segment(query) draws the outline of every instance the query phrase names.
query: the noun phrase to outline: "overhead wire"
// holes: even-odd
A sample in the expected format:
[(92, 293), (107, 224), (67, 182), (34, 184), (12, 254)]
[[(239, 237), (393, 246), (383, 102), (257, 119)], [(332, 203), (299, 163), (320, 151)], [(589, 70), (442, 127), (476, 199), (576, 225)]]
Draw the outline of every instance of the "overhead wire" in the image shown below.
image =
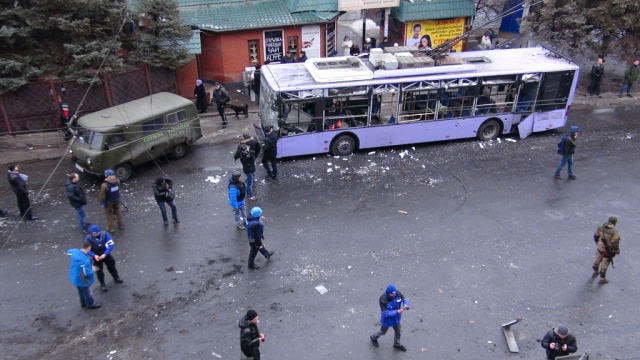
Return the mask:
[[(95, 82), (112, 51), (128, 19), (128, 9), (124, 7), (124, 19), (117, 33), (114, 37), (100, 65), (94, 75), (74, 114), (67, 125), (67, 128), (71, 131), (74, 136), (69, 142), (64, 153), (60, 158), (53, 170), (49, 174), (48, 178), (40, 188), (33, 200), (35, 201), (40, 198), (42, 193), (60, 166), (62, 162), (67, 156), (71, 148), (78, 136), (77, 132), (73, 128), (73, 122), (77, 120), (77, 116), (88, 95), (91, 88)], [(27, 214), (31, 210), (32, 206), (31, 204), (23, 216), (20, 219), (12, 229), (5, 241), (0, 247), (0, 255), (13, 238), (15, 233)]]

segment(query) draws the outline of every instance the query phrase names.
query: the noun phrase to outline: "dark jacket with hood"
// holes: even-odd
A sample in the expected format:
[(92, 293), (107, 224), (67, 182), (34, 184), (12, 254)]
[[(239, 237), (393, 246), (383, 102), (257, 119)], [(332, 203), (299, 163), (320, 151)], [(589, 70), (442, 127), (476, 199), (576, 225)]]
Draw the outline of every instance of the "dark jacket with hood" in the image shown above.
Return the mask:
[[(236, 151), (234, 155), (234, 160), (240, 159), (241, 163), (243, 166), (243, 170), (244, 174), (256, 172), (255, 161), (259, 154), (261, 150), (260, 144), (257, 140), (252, 137), (249, 138), (242, 140), (238, 146)], [(249, 150), (249, 156), (242, 156), (245, 149)]]
[(272, 130), (269, 134), (265, 134), (264, 145), (264, 156), (270, 157), (273, 156), (273, 157), (277, 156), (277, 144), (278, 136), (276, 132)]
[[(574, 353), (578, 350), (576, 339), (573, 335), (569, 333), (565, 339), (560, 338), (555, 332), (555, 329), (551, 329), (553, 330), (548, 331), (541, 342), (541, 346), (546, 349), (547, 357), (550, 360), (555, 360), (556, 357), (568, 355)], [(559, 344), (559, 347), (555, 349), (551, 349), (550, 346), (551, 343)], [(567, 351), (562, 351), (561, 348), (566, 344), (567, 346)]]
[(84, 190), (78, 182), (74, 183), (69, 179), (65, 182), (66, 194), (72, 207), (74, 208), (78, 208), (87, 204), (86, 196)]
[(152, 186), (154, 193), (154, 197), (156, 201), (164, 201), (168, 202), (172, 201), (173, 197), (167, 197), (168, 190), (173, 188), (173, 182), (171, 178), (164, 176), (158, 176)]
[(240, 338), (241, 348), (245, 355), (248, 355), (252, 353), (252, 349), (259, 346), (260, 342), (259, 337), (259, 331), (256, 324), (253, 324), (248, 321), (246, 316), (239, 320), (238, 325), (240, 329)]
[(569, 135), (565, 141), (565, 143), (563, 152), (562, 156), (566, 156), (574, 154), (575, 150), (577, 146), (577, 141), (574, 135), (574, 133), (573, 132), (570, 136)]

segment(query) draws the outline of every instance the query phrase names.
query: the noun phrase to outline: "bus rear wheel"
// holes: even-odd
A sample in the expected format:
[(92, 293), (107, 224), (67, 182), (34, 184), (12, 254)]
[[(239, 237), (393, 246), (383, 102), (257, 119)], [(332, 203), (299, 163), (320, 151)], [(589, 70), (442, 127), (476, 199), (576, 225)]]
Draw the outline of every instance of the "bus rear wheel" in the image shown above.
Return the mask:
[(498, 120), (492, 119), (491, 120), (485, 121), (480, 127), (477, 134), (479, 140), (484, 141), (488, 141), (497, 138), (500, 132), (500, 124)]
[(353, 137), (348, 135), (341, 135), (336, 138), (333, 142), (331, 148), (331, 154), (334, 156), (344, 156), (352, 154), (355, 150), (355, 141)]
[(123, 163), (114, 167), (115, 177), (119, 180), (123, 182), (129, 179), (132, 174), (132, 167), (131, 165), (127, 163)]

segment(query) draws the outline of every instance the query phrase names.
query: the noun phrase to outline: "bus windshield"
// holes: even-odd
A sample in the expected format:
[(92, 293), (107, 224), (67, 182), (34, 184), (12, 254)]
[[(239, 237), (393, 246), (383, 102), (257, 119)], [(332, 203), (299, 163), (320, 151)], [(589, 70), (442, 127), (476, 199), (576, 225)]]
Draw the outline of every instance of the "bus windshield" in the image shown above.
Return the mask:
[(265, 125), (270, 125), (276, 129), (278, 128), (279, 108), (279, 104), (278, 93), (271, 89), (268, 85), (267, 81), (264, 81), (264, 75), (261, 81), (262, 85), (260, 91), (260, 115), (264, 126)]

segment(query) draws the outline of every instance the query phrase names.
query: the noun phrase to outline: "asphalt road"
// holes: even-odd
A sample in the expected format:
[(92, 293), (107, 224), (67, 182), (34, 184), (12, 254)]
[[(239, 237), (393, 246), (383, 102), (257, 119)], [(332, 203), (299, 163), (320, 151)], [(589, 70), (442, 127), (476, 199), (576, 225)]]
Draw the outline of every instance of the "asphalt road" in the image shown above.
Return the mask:
[[(280, 161), (278, 181), (263, 182), (264, 172), (258, 168), (257, 204), (264, 209), (267, 247), (277, 253), (267, 264), (259, 254), (257, 272), (246, 269), (248, 246), (245, 233), (236, 229), (226, 198), (228, 172), (239, 167), (232, 160), (233, 143), (197, 147), (183, 160), (145, 165), (124, 186), (126, 230), (115, 232), (115, 256), (124, 284), (115, 284), (107, 273), (109, 292), (103, 293), (94, 285), (94, 296), (104, 306), (96, 312), (80, 309), (76, 292), (67, 279), (68, 261), (64, 251), (81, 243), (74, 212), (63, 193), (64, 174), (75, 170), (68, 161), (61, 162), (46, 189), (33, 204), (39, 222), (17, 223), (14, 198), (4, 188), (0, 197), (14, 212), (0, 227), (0, 351), (2, 359), (194, 359), (239, 358), (238, 319), (251, 307), (260, 314), (260, 329), (268, 340), (260, 347), (266, 359), (389, 359), (543, 359), (545, 354), (539, 343), (546, 331), (562, 322), (577, 336), (579, 351), (589, 351), (592, 359), (640, 359), (639, 322), (640, 214), (638, 106), (573, 110), (569, 122), (582, 128), (575, 159), (578, 181), (555, 181), (552, 174), (560, 158), (555, 151), (563, 131), (554, 131), (511, 142), (505, 136), (490, 144), (471, 140), (394, 148), (336, 158), (324, 155)], [(380, 339), (380, 348), (371, 347), (368, 336), (376, 330), (379, 318), (378, 297), (391, 282), (412, 301), (412, 309), (404, 314), (402, 343), (409, 349), (403, 354), (392, 348), (392, 332)], [(595, 251), (592, 232), (612, 214), (618, 215), (622, 252), (608, 276), (611, 283), (601, 286), (591, 278), (591, 265)], [(164, 228), (151, 191), (151, 181), (163, 171), (172, 177), (179, 191), (176, 201), (181, 223)], [(56, 160), (22, 165), (32, 189), (40, 188), (56, 166)], [(105, 219), (97, 199), (99, 182), (87, 177), (83, 181), (91, 200), (87, 208), (88, 218), (104, 227)], [(513, 327), (521, 353), (510, 354), (499, 325), (517, 318), (525, 319)], [(315, 288), (322, 285), (329, 291), (322, 294)]]

